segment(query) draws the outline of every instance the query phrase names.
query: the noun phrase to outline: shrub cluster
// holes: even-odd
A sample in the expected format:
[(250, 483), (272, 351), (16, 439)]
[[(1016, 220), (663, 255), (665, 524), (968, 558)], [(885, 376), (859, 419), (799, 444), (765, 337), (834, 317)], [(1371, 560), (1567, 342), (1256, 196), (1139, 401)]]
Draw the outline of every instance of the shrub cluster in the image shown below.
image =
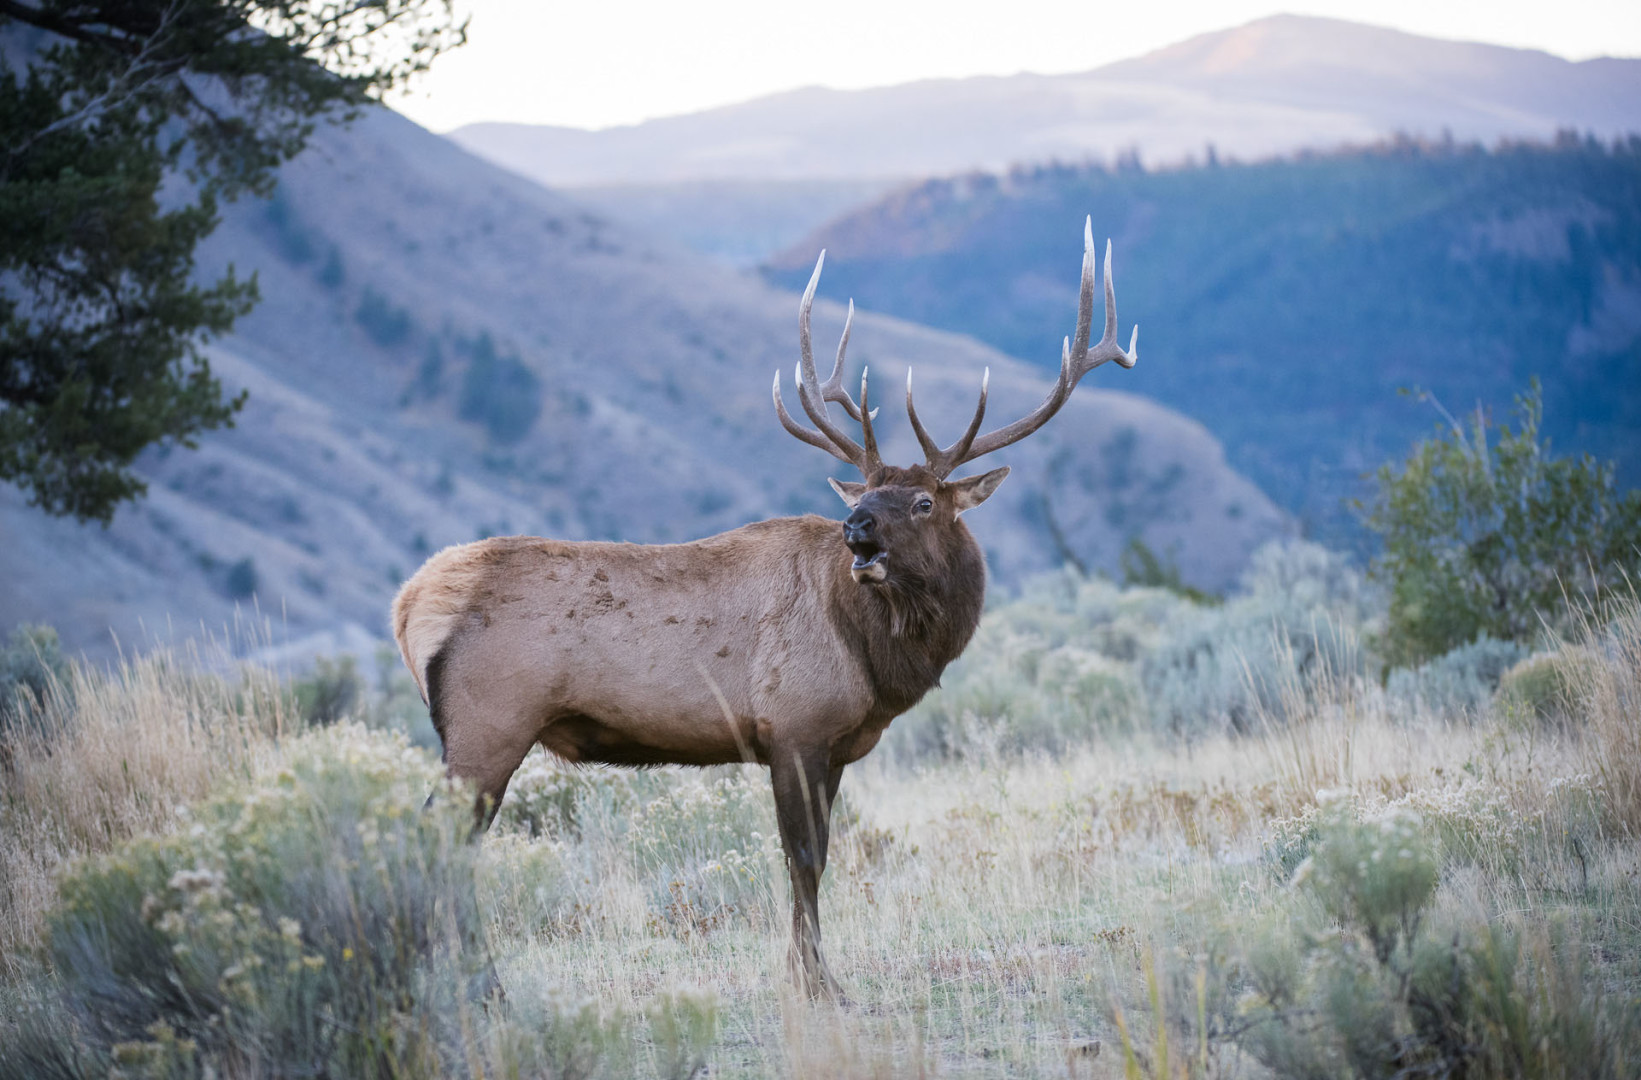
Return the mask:
[(1106, 580), (1065, 573), (1047, 575), (1028, 584), (1019, 598), (988, 611), (967, 652), (943, 677), (943, 688), (892, 725), (887, 742), (900, 758), (957, 757), (980, 752), (1059, 751), (1101, 732), (1148, 730), (1189, 737), (1220, 730), (1246, 731), (1314, 704), (1316, 686), (1366, 676), (1370, 665), (1358, 643), (1361, 631), (1370, 627), (1375, 597), (1344, 556), (1306, 542), (1276, 542), (1257, 551), (1237, 593), (1222, 603), (1203, 603), (1162, 588), (1120, 588)]
[(1424, 817), (1402, 804), (1366, 814), (1346, 800), (1321, 808), (1287, 841), (1273, 865), (1284, 866), (1296, 849), (1304, 853), (1278, 903), (1253, 920), (1240, 923), (1198, 955), (1166, 961), (1169, 970), (1149, 973), (1155, 1034), (1143, 1041), (1116, 1008), (1129, 1075), (1176, 1075), (1168, 1058), (1170, 1044), (1195, 1050), (1182, 1075), (1212, 1074), (1227, 1049), (1249, 1056), (1276, 1078), (1424, 1076), (1623, 1077), (1641, 1054), (1641, 1001), (1606, 992), (1567, 927), (1541, 924), (1515, 931), (1487, 921), (1448, 922), (1432, 916), (1444, 845)]
[(139, 838), (65, 876), (49, 928), (50, 954), (57, 981), (55, 1010), (73, 1032), (77, 1049), (51, 1041), (17, 1049), (39, 1075), (82, 1072), (65, 1066), (87, 1051), (101, 1066), (152, 1075), (205, 1071), (220, 1074), (387, 1075), (391, 1065), (439, 1073), (450, 1051), (439, 1039), (441, 1003), (478, 1001), (487, 961), (473, 888), (470, 799), (443, 786), (437, 766), (401, 741), (372, 736), (357, 726), (341, 725), (292, 742), (278, 767), (197, 807), (192, 827), (166, 836)]

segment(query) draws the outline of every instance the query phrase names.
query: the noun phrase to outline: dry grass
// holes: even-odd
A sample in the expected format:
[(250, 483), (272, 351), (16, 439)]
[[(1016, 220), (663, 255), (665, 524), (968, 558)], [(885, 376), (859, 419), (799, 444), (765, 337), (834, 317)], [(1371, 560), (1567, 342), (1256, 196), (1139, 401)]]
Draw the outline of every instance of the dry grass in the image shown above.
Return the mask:
[(1606, 609), (1604, 621), (1592, 615), (1583, 626), (1587, 649), (1596, 652), (1597, 663), (1579, 662), (1589, 655), (1585, 652), (1564, 667), (1576, 703), (1574, 711), (1582, 720), (1584, 755), (1605, 789), (1605, 802), (1612, 826), (1632, 838), (1641, 837), (1641, 606), (1633, 594)]
[[(1641, 985), (1641, 790), (1641, 611), (1633, 603), (1596, 629), (1600, 665), (1583, 667), (1581, 723), (1565, 729), (1489, 719), (1460, 723), (1396, 712), (1372, 683), (1322, 672), (1283, 704), (1289, 723), (1269, 723), (1259, 735), (1177, 741), (1110, 735), (1057, 756), (974, 758), (908, 770), (878, 758), (849, 769), (821, 903), (829, 958), (853, 999), (842, 1009), (794, 1000), (785, 983), (785, 877), (772, 832), (761, 770), (630, 774), (564, 773), (540, 763), (538, 786), (579, 816), (554, 836), (503, 828), (484, 840), (480, 888), (503, 981), (515, 1001), (590, 1000), (601, 1014), (640, 1016), (673, 987), (703, 987), (719, 1002), (710, 1073), (715, 1077), (1118, 1076), (1158, 1065), (1159, 1014), (1195, 1016), (1217, 951), (1298, 910), (1290, 873), (1325, 801), (1346, 799), (1364, 816), (1414, 810), (1437, 840), (1441, 873), (1428, 924), (1522, 931), (1528, 952), (1562, 964), (1564, 998), (1591, 982), (1630, 999)], [(185, 677), (169, 659), (149, 659), (109, 676), (75, 675), (74, 708), (14, 751), (0, 824), (0, 945), (13, 978), (51, 900), (51, 875), (66, 859), (178, 821), (178, 807), (272, 754), (287, 718), (272, 679)], [(703, 867), (669, 864), (630, 823), (729, 838)], [(1233, 1045), (1175, 1043), (1170, 1063), (1186, 1073), (1262, 1075)], [(634, 1028), (639, 1058), (667, 1072), (659, 1038)], [(1544, 927), (1567, 927), (1577, 953), (1556, 945)], [(1140, 1056), (1125, 1063), (1119, 1013)]]
[(194, 650), (182, 655), (163, 650), (104, 671), (77, 664), (68, 679), (8, 740), (0, 780), (0, 975), (16, 977), (55, 894), (55, 876), (77, 857), (103, 852), (129, 837), (174, 826), (184, 809), (230, 777), (247, 775), (257, 759), (275, 752), (275, 738), (293, 722), (279, 682), (270, 672), (250, 669), (230, 677), (197, 673), (222, 664), (223, 657)]

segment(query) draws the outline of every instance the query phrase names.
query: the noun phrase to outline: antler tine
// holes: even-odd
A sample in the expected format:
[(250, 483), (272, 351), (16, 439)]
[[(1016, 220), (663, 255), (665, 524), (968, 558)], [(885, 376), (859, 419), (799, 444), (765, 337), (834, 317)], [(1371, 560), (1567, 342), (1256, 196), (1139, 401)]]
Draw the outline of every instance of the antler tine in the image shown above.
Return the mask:
[(852, 297), (849, 302), (845, 326), (841, 335), (833, 369), (824, 384), (819, 381), (812, 354), (810, 328), (810, 312), (824, 264), (825, 252), (823, 248), (805, 291), (800, 309), (800, 349), (804, 376), (798, 385), (818, 392), (813, 395), (816, 402), (838, 402), (850, 417), (858, 422), (860, 418), (859, 408), (843, 387), (842, 380), (847, 347), (852, 327), (854, 308)]
[(989, 384), (989, 366), (985, 369), (976, 410), (967, 429), (962, 437), (944, 450), (940, 449), (921, 423), (916, 413), (912, 390), (912, 369), (908, 367), (906, 396), (907, 412), (930, 469), (938, 478), (943, 479), (960, 464), (969, 459), (969, 451), (982, 423), (987, 403)]
[(868, 392), (868, 369), (863, 367), (861, 379), (859, 412), (862, 429), (864, 451), (872, 467), (869, 471), (864, 465), (861, 470), (868, 476), (882, 465), (872, 423), (872, 413), (869, 407)]
[(833, 369), (825, 383), (821, 384), (822, 400), (838, 403), (853, 420), (861, 422), (863, 403), (859, 407), (844, 388), (842, 382), (846, 352), (851, 332), (854, 312), (853, 298), (848, 301), (848, 307), (845, 325), (841, 334)]
[[(785, 429), (791, 434), (807, 444), (817, 447), (850, 464), (855, 464), (843, 452), (828, 439), (819, 433), (803, 427), (795, 422), (785, 408), (780, 386), (780, 372), (778, 368), (775, 373), (772, 391), (773, 398), (778, 417)], [(801, 382), (799, 388), (801, 394)]]
[(1125, 351), (1116, 343), (1117, 321), (1111, 260), (1111, 243), (1107, 242), (1102, 271), (1105, 306), (1105, 325), (1102, 339), (1091, 349), (1088, 344), (1093, 322), (1094, 270), (1094, 251), (1091, 218), (1085, 219), (1085, 245), (1079, 294), (1079, 308), (1075, 338), (1066, 340), (1063, 346), (1061, 370), (1054, 386), (1043, 402), (1027, 416), (975, 440), (953, 468), (1016, 442), (1033, 433), (1057, 413), (1083, 376), (1096, 367), (1112, 359), (1128, 369), (1137, 363), (1137, 324), (1132, 333), (1129, 349)]
[[(780, 395), (778, 370), (775, 377), (774, 398), (778, 415), (787, 430), (806, 443), (825, 449), (839, 459), (855, 465), (867, 478), (881, 466), (869, 413), (858, 406), (842, 387), (842, 375), (853, 316), (852, 299), (832, 373), (823, 385), (819, 380), (812, 354), (810, 319), (812, 305), (826, 256), (823, 249), (802, 298), (799, 315), (800, 358), (794, 376), (800, 404), (819, 432), (812, 432), (796, 424), (786, 412)], [(830, 421), (826, 407), (828, 400), (840, 403), (851, 418), (862, 422), (866, 446), (862, 447)], [(863, 372), (863, 403), (865, 397)]]

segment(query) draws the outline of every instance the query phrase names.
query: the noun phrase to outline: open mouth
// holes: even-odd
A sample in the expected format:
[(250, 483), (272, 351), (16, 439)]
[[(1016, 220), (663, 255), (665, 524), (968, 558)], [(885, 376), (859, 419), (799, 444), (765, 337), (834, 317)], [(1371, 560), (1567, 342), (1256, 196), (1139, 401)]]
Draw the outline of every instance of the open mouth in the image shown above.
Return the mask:
[(851, 566), (851, 574), (858, 583), (880, 583), (887, 577), (887, 552), (879, 550), (868, 554), (856, 553)]

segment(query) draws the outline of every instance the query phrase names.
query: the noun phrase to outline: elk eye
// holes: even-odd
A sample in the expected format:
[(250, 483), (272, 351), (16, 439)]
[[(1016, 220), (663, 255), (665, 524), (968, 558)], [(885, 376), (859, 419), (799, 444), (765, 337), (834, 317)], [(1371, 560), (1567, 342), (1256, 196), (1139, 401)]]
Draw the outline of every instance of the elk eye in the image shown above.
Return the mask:
[(932, 511), (933, 504), (931, 499), (925, 498), (918, 501), (915, 506), (916, 510), (921, 513), (928, 513)]

